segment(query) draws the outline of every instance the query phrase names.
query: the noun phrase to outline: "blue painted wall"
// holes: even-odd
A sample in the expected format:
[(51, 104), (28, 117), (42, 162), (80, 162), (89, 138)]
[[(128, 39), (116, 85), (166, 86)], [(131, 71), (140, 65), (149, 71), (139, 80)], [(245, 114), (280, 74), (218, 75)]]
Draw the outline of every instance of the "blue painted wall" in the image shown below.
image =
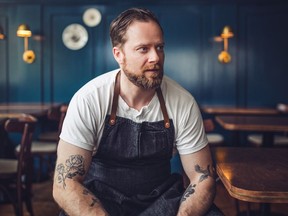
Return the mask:
[[(89, 80), (98, 75), (117, 67), (112, 55), (109, 37), (109, 25), (112, 19), (121, 11), (132, 6), (142, 6), (152, 9), (159, 17), (165, 32), (166, 48), (166, 57), (165, 70), (166, 74), (175, 79), (192, 93), (200, 104), (212, 104), (251, 106), (274, 106), (279, 102), (288, 103), (287, 85), (288, 81), (288, 27), (288, 6), (285, 0), (257, 1), (218, 0), (188, 1), (179, 0), (157, 1), (104, 1), (73, 0), (67, 1), (21, 0), (0, 0), (0, 25), (4, 30), (6, 40), (0, 40), (0, 102), (68, 102), (76, 90)], [(72, 23), (78, 23), (84, 25), (90, 36), (87, 45), (79, 51), (68, 50), (62, 43), (62, 33), (65, 27)], [(232, 56), (232, 62), (226, 65), (219, 63), (217, 57), (224, 44), (213, 41), (213, 37), (220, 35), (223, 25), (229, 25), (234, 29), (235, 37), (229, 40), (229, 51)], [(21, 60), (24, 47), (23, 39), (16, 36), (17, 26), (23, 22), (29, 25), (34, 35), (29, 41), (29, 48), (36, 52), (36, 61), (32, 64), (27, 64)], [(102, 21), (99, 26), (91, 28), (85, 25), (82, 20), (83, 11), (91, 7), (98, 8), (102, 14)]]

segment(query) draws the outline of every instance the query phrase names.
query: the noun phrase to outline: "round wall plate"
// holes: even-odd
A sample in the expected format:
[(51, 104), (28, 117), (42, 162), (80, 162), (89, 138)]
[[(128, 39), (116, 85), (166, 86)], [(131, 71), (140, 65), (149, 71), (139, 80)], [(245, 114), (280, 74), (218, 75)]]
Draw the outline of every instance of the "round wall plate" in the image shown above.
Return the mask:
[(86, 44), (88, 40), (88, 35), (87, 31), (84, 26), (74, 23), (72, 24), (68, 25), (64, 30), (62, 34), (62, 40), (65, 46), (70, 49), (73, 50), (78, 50), (84, 47)]
[(95, 8), (90, 8), (86, 10), (83, 15), (83, 21), (86, 25), (90, 27), (94, 27), (98, 25), (101, 21), (101, 14), (99, 10)]

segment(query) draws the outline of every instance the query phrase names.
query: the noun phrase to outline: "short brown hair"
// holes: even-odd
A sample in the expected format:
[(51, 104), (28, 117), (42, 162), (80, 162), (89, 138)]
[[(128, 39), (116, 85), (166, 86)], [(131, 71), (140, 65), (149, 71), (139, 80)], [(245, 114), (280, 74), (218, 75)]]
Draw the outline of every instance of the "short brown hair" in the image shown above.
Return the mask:
[(135, 21), (141, 21), (145, 22), (152, 21), (156, 23), (160, 28), (163, 34), (163, 30), (157, 18), (150, 10), (141, 8), (131, 8), (123, 12), (111, 22), (110, 29), (110, 36), (111, 42), (113, 47), (121, 45), (120, 46), (120, 47), (125, 44), (126, 40), (125, 35), (129, 26)]

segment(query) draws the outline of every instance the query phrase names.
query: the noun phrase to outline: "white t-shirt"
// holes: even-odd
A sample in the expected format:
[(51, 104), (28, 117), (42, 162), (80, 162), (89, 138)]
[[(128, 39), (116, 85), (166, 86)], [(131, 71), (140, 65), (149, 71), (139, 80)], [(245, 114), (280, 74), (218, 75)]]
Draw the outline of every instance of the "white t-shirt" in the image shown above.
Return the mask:
[[(106, 116), (111, 113), (112, 103), (114, 91), (115, 78), (119, 69), (118, 69), (99, 76), (90, 81), (77, 91), (71, 100), (69, 105), (60, 136), (61, 139), (73, 145), (92, 151), (96, 152), (100, 142), (104, 127)], [(166, 76), (164, 76), (162, 82), (161, 87), (168, 114), (169, 118), (172, 119), (175, 129), (175, 139), (174, 144), (180, 154), (189, 154), (198, 151), (207, 145), (208, 141), (204, 130), (202, 118), (197, 103), (192, 95), (178, 84)], [(118, 106), (116, 115), (122, 117), (130, 119), (138, 123), (145, 121), (152, 122), (163, 120), (163, 116), (156, 92), (154, 96), (148, 105), (143, 107), (140, 111), (130, 108), (119, 95)]]

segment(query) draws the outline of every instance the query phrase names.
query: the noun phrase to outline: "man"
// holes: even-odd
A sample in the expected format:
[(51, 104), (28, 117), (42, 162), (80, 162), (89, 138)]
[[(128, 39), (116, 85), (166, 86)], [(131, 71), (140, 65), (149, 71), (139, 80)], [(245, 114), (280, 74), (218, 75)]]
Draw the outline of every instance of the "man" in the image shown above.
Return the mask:
[[(113, 47), (113, 55), (121, 68), (102, 75), (89, 82), (74, 95), (69, 106), (60, 137), (53, 190), (53, 196), (61, 208), (69, 215), (77, 215), (146, 216), (150, 215), (159, 216), (205, 215), (212, 204), (215, 193), (215, 185), (214, 172), (207, 140), (203, 127), (202, 119), (197, 105), (193, 97), (175, 82), (163, 75), (164, 55), (164, 44), (163, 31), (156, 17), (146, 9), (133, 8), (122, 12), (110, 25), (110, 35)], [(182, 176), (178, 174), (170, 174), (170, 161), (174, 146), (178, 150), (184, 170), (191, 182), (185, 192), (183, 188)]]

